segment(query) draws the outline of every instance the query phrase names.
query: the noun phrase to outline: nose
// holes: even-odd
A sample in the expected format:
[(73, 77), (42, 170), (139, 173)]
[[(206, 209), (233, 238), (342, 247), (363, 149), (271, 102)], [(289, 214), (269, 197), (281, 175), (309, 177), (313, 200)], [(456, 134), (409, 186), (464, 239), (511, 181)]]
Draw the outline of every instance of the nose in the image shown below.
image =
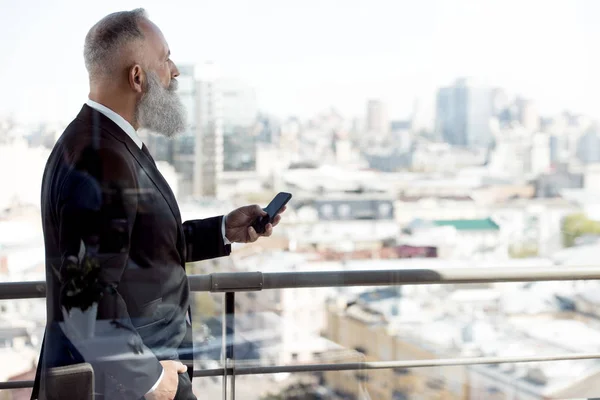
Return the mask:
[(172, 65), (171, 75), (172, 73), (172, 79), (175, 78), (177, 78), (180, 74), (180, 72), (174, 62)]

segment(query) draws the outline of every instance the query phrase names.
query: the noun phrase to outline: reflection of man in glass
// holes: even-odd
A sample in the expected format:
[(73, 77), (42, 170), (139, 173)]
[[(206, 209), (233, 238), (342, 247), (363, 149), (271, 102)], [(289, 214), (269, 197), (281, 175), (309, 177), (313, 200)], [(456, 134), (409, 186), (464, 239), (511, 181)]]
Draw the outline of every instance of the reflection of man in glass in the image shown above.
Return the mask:
[[(42, 213), (47, 262), (47, 303), (48, 323), (33, 397), (51, 398), (46, 379), (49, 368), (88, 362), (94, 369), (96, 399), (195, 399), (191, 387), (192, 365), (192, 340), (189, 313), (189, 289), (184, 263), (228, 255), (231, 242), (253, 242), (260, 237), (250, 226), (254, 219), (266, 213), (258, 206), (245, 206), (225, 216), (183, 222), (174, 195), (136, 131), (142, 127), (170, 137), (184, 130), (186, 124), (182, 105), (176, 94), (178, 69), (171, 60), (168, 45), (158, 27), (148, 20), (143, 10), (110, 14), (93, 26), (86, 37), (84, 55), (90, 82), (89, 100), (55, 145), (44, 174), (42, 193)], [(73, 276), (72, 267), (83, 261), (93, 261), (100, 269), (100, 280), (105, 288), (102, 296), (91, 298), (88, 294), (81, 309), (95, 312), (94, 335), (82, 334), (81, 321), (69, 316), (64, 306), (70, 291), (65, 289), (68, 275), (73, 287), (85, 288), (86, 282)], [(277, 217), (262, 236), (269, 236), (281, 217)], [(70, 298), (69, 307), (77, 309), (77, 298)], [(71, 273), (65, 275), (63, 270), (68, 263)]]

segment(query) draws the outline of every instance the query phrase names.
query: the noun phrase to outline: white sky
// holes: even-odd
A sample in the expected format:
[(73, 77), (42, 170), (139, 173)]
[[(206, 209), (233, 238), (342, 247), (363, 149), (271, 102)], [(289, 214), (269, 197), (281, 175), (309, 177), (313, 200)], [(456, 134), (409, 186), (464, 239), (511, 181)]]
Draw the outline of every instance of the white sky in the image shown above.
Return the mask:
[(256, 89), (260, 109), (282, 116), (292, 114), (307, 116), (335, 105), (345, 116), (363, 116), (367, 98), (377, 97), (387, 101), (391, 118), (409, 114), (415, 96), (432, 103), (436, 87), (447, 84), (459, 76), (473, 76), (536, 99), (542, 111), (553, 112), (566, 108), (600, 117), (600, 58), (598, 54), (600, 1), (554, 0), (360, 0), (235, 0), (155, 1), (135, 2), (127, 0), (84, 1), (80, 0), (31, 1), (0, 0), (0, 80), (0, 115), (11, 114), (24, 121), (50, 120), (69, 121), (78, 111), (87, 95), (87, 79), (82, 57), (83, 40), (88, 29), (99, 19), (110, 12), (144, 6), (165, 35), (176, 63), (211, 61), (218, 63), (226, 75), (244, 80)]

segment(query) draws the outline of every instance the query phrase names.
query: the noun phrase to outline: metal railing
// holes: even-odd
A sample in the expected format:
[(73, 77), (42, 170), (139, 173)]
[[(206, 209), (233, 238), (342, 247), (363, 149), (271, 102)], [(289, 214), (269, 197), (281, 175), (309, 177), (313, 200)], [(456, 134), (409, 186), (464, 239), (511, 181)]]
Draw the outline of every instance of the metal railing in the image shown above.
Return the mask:
[[(519, 357), (482, 357), (378, 362), (305, 364), (299, 365), (255, 366), (235, 366), (234, 330), (235, 306), (235, 292), (275, 289), (363, 286), (380, 286), (512, 282), (599, 280), (600, 276), (600, 266), (584, 267), (486, 268), (480, 269), (468, 268), (344, 271), (262, 273), (258, 272), (222, 273), (189, 276), (190, 290), (197, 292), (225, 293), (225, 306), (223, 320), (223, 346), (225, 361), (223, 368), (206, 369), (193, 371), (195, 377), (223, 376), (223, 398), (227, 398), (228, 384), (233, 399), (235, 394), (235, 375), (241, 375), (332, 371), (378, 369), (434, 367), (467, 365), (537, 362), (565, 360), (600, 359), (600, 353), (575, 353), (539, 356)], [(0, 283), (0, 300), (32, 298), (45, 298), (45, 281), (31, 282)], [(32, 387), (33, 381), (0, 382), (0, 390)], [(229, 341), (225, 344), (225, 337), (230, 337)]]

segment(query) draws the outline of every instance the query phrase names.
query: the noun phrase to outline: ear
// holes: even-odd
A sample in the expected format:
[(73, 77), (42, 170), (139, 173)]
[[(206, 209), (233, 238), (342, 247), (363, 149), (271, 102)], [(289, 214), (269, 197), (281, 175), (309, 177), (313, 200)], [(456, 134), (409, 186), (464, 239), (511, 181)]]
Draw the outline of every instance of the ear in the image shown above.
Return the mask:
[(134, 91), (141, 94), (145, 85), (145, 76), (144, 72), (142, 68), (139, 64), (135, 64), (134, 66), (129, 69), (128, 78), (130, 86)]

